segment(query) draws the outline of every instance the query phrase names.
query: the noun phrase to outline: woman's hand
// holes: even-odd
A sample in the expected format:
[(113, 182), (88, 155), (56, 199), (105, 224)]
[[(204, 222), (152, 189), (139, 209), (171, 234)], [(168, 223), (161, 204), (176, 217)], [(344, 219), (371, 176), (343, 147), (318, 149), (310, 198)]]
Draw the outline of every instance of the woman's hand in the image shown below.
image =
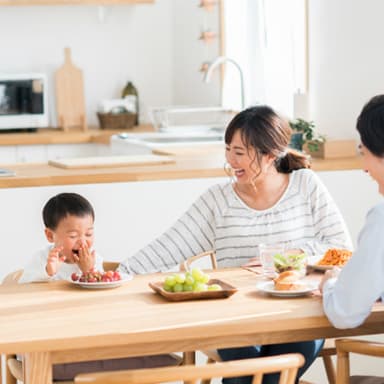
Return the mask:
[(63, 246), (56, 246), (51, 249), (48, 255), (46, 267), (46, 271), (49, 277), (50, 276), (54, 276), (58, 271), (61, 265), (65, 260), (66, 259), (64, 255), (61, 255), (61, 251), (63, 250)]
[(326, 282), (327, 281), (332, 278), (337, 278), (340, 273), (341, 269), (337, 267), (335, 267), (330, 270), (326, 271), (319, 284), (319, 289), (322, 294), (323, 290), (323, 287)]
[(74, 255), (75, 259), (76, 262), (83, 273), (84, 273), (88, 272), (94, 268), (95, 264), (95, 250), (91, 251), (88, 246), (86, 242), (82, 242), (78, 250), (78, 255)]

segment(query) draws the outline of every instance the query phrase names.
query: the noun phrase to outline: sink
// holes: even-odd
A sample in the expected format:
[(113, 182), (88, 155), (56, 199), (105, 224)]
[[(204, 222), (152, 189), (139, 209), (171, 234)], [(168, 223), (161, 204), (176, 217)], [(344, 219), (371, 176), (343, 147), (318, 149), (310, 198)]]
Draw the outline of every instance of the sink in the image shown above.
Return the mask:
[(129, 134), (131, 133), (123, 133), (111, 136), (111, 149), (113, 154), (145, 154), (152, 153), (153, 150), (171, 147), (191, 147), (213, 145), (223, 147), (224, 143), (224, 130), (212, 131), (214, 130), (203, 133), (165, 133), (161, 132), (143, 133)]

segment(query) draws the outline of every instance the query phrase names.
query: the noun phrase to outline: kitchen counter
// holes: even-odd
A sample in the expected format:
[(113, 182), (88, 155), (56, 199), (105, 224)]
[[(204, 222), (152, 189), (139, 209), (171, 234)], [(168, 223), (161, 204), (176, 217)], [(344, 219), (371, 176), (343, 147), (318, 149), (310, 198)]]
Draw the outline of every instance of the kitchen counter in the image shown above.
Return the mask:
[(9, 133), (0, 132), (0, 146), (11, 145), (30, 145), (53, 144), (69, 144), (96, 143), (109, 144), (110, 136), (119, 132), (134, 133), (151, 132), (155, 129), (150, 125), (140, 125), (130, 129), (123, 130), (101, 129), (95, 127), (91, 127), (86, 132), (78, 129), (72, 129), (66, 132), (60, 129), (48, 128), (43, 128), (39, 129), (35, 132)]
[[(0, 188), (9, 188), (62, 185), (79, 184), (116, 183), (120, 182), (143, 181), (218, 177), (225, 177), (224, 167), (224, 153), (222, 149), (215, 148), (211, 150), (206, 149), (197, 151), (179, 149), (179, 153), (173, 153), (176, 163), (158, 165), (136, 166), (124, 166), (104, 168), (62, 169), (43, 163), (13, 164), (4, 167), (16, 171), (16, 177), (0, 177)], [(361, 169), (360, 160), (358, 156), (351, 158), (345, 158), (328, 160), (314, 159), (312, 168), (317, 171), (335, 171)], [(164, 154), (170, 153), (164, 150)]]

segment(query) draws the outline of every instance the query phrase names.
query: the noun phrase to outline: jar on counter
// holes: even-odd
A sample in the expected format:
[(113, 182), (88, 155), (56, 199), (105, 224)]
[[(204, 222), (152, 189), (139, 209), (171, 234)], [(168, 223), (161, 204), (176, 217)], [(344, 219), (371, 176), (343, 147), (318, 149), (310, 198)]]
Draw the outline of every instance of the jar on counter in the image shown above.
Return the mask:
[(126, 85), (122, 91), (122, 98), (126, 99), (128, 101), (129, 105), (130, 106), (129, 111), (136, 114), (136, 118), (135, 125), (139, 125), (139, 107), (138, 92), (136, 88), (131, 81), (128, 81)]

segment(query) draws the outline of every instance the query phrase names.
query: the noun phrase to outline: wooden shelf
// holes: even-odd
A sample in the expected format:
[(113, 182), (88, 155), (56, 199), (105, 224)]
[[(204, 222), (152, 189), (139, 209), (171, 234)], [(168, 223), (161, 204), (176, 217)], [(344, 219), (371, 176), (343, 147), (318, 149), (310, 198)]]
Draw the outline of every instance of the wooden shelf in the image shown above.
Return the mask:
[(59, 5), (101, 5), (105, 6), (112, 5), (137, 4), (150, 4), (155, 2), (155, 0), (0, 0), (0, 6), (34, 6), (38, 5), (42, 6)]

